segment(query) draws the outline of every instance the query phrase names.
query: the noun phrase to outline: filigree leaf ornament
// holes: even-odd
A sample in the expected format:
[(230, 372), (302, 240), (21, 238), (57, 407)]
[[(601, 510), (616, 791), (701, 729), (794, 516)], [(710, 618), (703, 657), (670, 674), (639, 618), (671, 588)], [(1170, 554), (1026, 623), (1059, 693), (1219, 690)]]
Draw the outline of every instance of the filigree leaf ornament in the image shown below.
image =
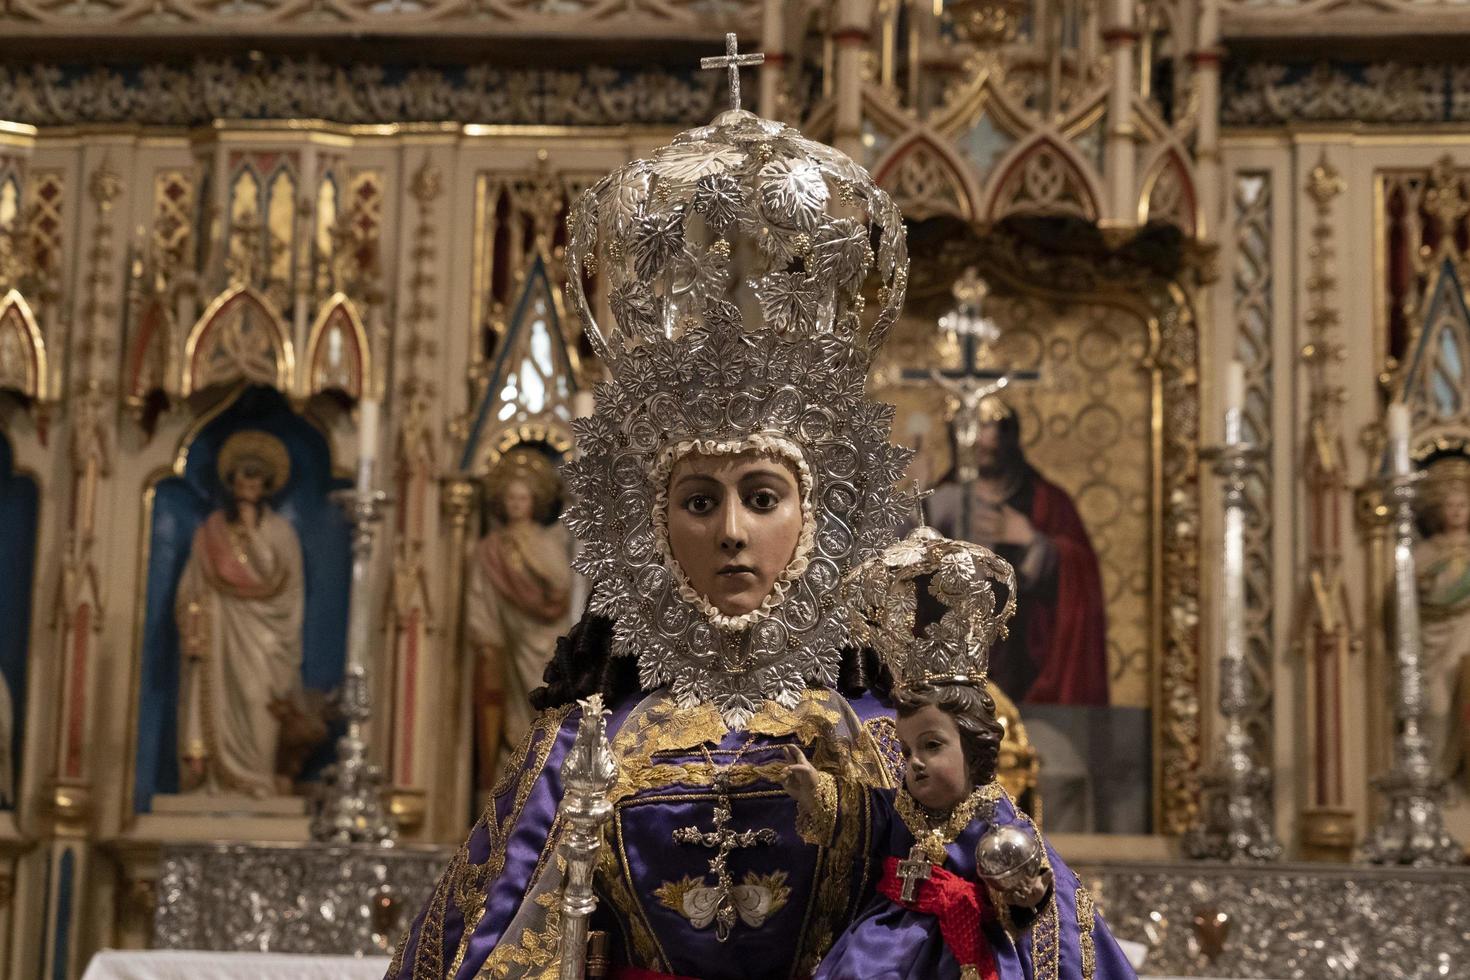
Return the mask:
[(817, 280), (834, 282), (840, 292), (853, 292), (859, 289), (874, 261), (867, 228), (854, 219), (840, 218), (823, 224), (817, 231), (807, 257), (809, 273)]
[(734, 225), (748, 210), (743, 190), (738, 180), (732, 174), (722, 173), (703, 176), (698, 179), (692, 202), (692, 211), (701, 215), (708, 226), (718, 234), (722, 234)]
[(762, 167), (759, 172), (761, 211), (768, 220), (779, 226), (811, 232), (815, 230), (825, 211), (830, 194), (821, 169), (811, 160), (787, 157), (773, 160)]
[(761, 305), (765, 322), (777, 330), (787, 332), (797, 332), (807, 330), (815, 323), (818, 303), (813, 280), (799, 273), (789, 272), (779, 272), (766, 275), (753, 284), (753, 289)]
[(684, 246), (684, 215), (681, 207), (669, 211), (641, 216), (635, 220), (633, 236), (633, 256), (636, 275), (642, 280), (650, 280), (659, 274), (672, 258), (682, 253)]

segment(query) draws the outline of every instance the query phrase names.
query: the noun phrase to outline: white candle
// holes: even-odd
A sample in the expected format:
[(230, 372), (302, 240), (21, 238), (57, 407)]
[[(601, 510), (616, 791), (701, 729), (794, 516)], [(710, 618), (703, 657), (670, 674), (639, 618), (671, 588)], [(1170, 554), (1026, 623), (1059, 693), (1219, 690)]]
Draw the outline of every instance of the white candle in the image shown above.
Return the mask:
[(372, 461), (376, 459), (380, 409), (379, 401), (372, 399), (363, 399), (360, 404), (359, 445), (358, 449), (359, 461)]
[(579, 390), (573, 394), (572, 401), (573, 417), (578, 418), (586, 418), (591, 416), (595, 409), (595, 402), (593, 394), (590, 390)]
[(1243, 441), (1243, 414), (1245, 399), (1245, 368), (1240, 360), (1231, 360), (1227, 366), (1225, 385), (1225, 442), (1229, 445), (1235, 445)]
[(1392, 402), (1388, 408), (1388, 434), (1392, 466), (1392, 472), (1396, 475), (1407, 475), (1410, 471), (1410, 416), (1407, 404), (1400, 402)]

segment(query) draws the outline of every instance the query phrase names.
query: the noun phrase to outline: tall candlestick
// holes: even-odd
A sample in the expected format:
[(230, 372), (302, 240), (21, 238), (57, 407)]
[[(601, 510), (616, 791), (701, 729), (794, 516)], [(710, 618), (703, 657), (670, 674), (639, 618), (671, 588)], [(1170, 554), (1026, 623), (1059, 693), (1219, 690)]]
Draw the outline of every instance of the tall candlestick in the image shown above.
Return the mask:
[(1394, 402), (1388, 406), (1388, 436), (1391, 453), (1392, 473), (1400, 476), (1407, 475), (1410, 471), (1410, 416), (1407, 404), (1403, 402)]
[(1225, 426), (1224, 441), (1227, 446), (1239, 444), (1243, 439), (1243, 417), (1245, 397), (1245, 373), (1244, 364), (1238, 360), (1232, 360), (1227, 367), (1225, 391)]
[(377, 455), (380, 406), (379, 402), (373, 399), (364, 399), (360, 404), (357, 481), (357, 490), (361, 493), (368, 493), (372, 488), (372, 473)]
[(1390, 771), (1370, 781), (1385, 800), (1379, 819), (1359, 847), (1359, 856), (1372, 863), (1428, 866), (1461, 864), (1465, 853), (1445, 827), (1443, 817), (1444, 777), (1435, 769), (1432, 746), (1424, 724), (1429, 708), (1425, 689), (1416, 556), (1417, 535), (1415, 506), (1419, 495), (1417, 484), (1424, 474), (1412, 470), (1410, 455), (1410, 419), (1407, 405), (1398, 401), (1389, 406), (1387, 425), (1392, 471), (1380, 480), (1384, 498), (1393, 508), (1394, 543), (1393, 648), (1397, 677), (1394, 709), (1395, 723), (1393, 753)]

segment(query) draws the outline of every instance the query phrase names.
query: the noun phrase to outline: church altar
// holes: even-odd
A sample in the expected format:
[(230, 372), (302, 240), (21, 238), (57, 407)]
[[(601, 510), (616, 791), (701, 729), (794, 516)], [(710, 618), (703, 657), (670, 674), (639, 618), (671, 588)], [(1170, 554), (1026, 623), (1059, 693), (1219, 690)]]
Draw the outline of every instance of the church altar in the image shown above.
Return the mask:
[(145, 951), (107, 951), (96, 954), (83, 975), (83, 980), (246, 980), (379, 980), (388, 965), (388, 956), (316, 956), (267, 953), (229, 953), (163, 950)]
[[(1349, 868), (1297, 863), (1251, 866), (1200, 862), (1083, 860), (1074, 869), (1097, 897), (1117, 938), (1144, 950), (1144, 980), (1339, 980), (1344, 977), (1405, 980), (1453, 975), (1450, 956), (1470, 915), (1470, 872), (1461, 869)], [(154, 921), (154, 951), (100, 953), (84, 980), (138, 980), (175, 977), (379, 977), (367, 967), (392, 950), (384, 930), (396, 937), (426, 897), (453, 849), (409, 846), (312, 849), (298, 845), (171, 845), (163, 850)], [(337, 963), (342, 973), (317, 972)], [(210, 972), (185, 972), (196, 964)]]
[(159, 949), (178, 951), (201, 950), (309, 955), (385, 956), (429, 893), (453, 851), (430, 847), (335, 846), (284, 844), (222, 844), (214, 845), (170, 845), (163, 847), (152, 940)]
[[(388, 966), (388, 957), (307, 956), (251, 953), (212, 953), (192, 951), (150, 951), (140, 952), (102, 951), (92, 961), (81, 980), (377, 980)], [(1145, 976), (1139, 980), (1184, 980), (1176, 977)], [(1236, 978), (1214, 977), (1204, 980), (1232, 980)]]

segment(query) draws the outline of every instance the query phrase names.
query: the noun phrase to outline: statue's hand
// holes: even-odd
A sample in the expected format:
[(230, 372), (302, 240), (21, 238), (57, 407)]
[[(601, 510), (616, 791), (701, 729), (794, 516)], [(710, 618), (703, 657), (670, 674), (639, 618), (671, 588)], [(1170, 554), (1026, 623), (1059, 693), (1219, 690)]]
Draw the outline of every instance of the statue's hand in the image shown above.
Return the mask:
[(1043, 867), (1039, 873), (1007, 882), (1005, 887), (997, 889), (1008, 904), (1019, 908), (1033, 908), (1039, 904), (1053, 885), (1053, 873), (1049, 867)]
[(796, 746), (787, 745), (782, 748), (788, 766), (782, 778), (783, 789), (795, 800), (802, 811), (812, 811), (816, 806), (818, 793), (819, 773)]

